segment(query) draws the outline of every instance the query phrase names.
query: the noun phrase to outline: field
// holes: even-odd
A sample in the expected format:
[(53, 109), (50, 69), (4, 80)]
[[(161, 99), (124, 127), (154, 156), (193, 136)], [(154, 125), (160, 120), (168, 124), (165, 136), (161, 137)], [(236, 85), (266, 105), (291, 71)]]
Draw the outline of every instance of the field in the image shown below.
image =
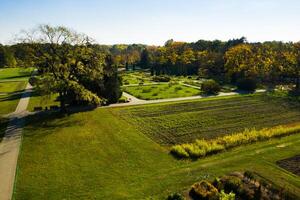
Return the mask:
[(116, 110), (116, 114), (120, 116), (135, 126), (150, 138), (159, 143), (159, 144), (168, 145), (192, 142), (196, 139), (206, 138), (207, 139), (213, 138), (227, 134), (242, 131), (246, 128), (254, 128), (259, 129), (265, 127), (270, 127), (278, 125), (296, 122), (300, 122), (300, 103), (291, 103), (282, 97), (273, 97), (263, 94), (252, 95), (229, 97), (197, 100), (185, 102), (170, 103), (155, 105), (138, 106)]
[[(169, 154), (167, 149), (159, 145), (147, 137), (129, 123), (114, 113), (124, 111), (124, 108), (102, 108), (94, 111), (74, 114), (66, 117), (52, 116), (34, 116), (28, 120), (24, 131), (22, 148), (20, 154), (14, 199), (129, 199), (145, 199), (151, 197), (155, 199), (165, 199), (169, 193), (186, 191), (194, 183), (202, 179), (209, 179), (236, 171), (252, 170), (256, 172), (268, 180), (281, 186), (299, 196), (300, 196), (300, 179), (295, 175), (278, 167), (276, 161), (291, 157), (300, 151), (300, 134), (290, 136), (236, 148), (221, 154), (194, 161), (182, 161), (175, 159)], [(158, 105), (156, 111), (163, 107), (166, 105)], [(137, 110), (142, 109), (136, 106)]]
[(200, 90), (189, 87), (176, 83), (175, 84), (169, 83), (171, 84), (166, 83), (166, 84), (147, 85), (141, 86), (133, 86), (123, 87), (124, 91), (140, 99), (149, 100), (160, 99), (173, 98), (182, 97), (195, 96), (200, 95), (201, 91)]

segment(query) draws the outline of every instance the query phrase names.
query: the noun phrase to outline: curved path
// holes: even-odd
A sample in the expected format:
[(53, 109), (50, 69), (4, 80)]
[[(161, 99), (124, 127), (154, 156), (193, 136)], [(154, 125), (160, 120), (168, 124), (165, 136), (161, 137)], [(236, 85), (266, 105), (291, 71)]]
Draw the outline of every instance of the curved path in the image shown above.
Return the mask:
[[(151, 104), (168, 102), (183, 101), (188, 100), (192, 100), (205, 98), (220, 97), (229, 96), (238, 95), (241, 93), (235, 92), (225, 92), (227, 93), (221, 92), (217, 95), (205, 96), (203, 95), (187, 97), (174, 98), (166, 99), (148, 100), (141, 100), (125, 92), (123, 92), (123, 95), (129, 99), (130, 99), (128, 103), (121, 103), (111, 104), (107, 106), (103, 106), (99, 108), (114, 107), (121, 107), (137, 105)], [(261, 93), (266, 92), (266, 90), (256, 90), (255, 93)]]
[(12, 197), (16, 170), (20, 146), (21, 142), (22, 128), (25, 121), (24, 116), (26, 116), (27, 112), (26, 110), (29, 102), (30, 97), (32, 90), (32, 86), (28, 83), (25, 90), (22, 95), (18, 105), (14, 113), (10, 114), (10, 118), (8, 126), (3, 139), (0, 145), (0, 200), (10, 200)]

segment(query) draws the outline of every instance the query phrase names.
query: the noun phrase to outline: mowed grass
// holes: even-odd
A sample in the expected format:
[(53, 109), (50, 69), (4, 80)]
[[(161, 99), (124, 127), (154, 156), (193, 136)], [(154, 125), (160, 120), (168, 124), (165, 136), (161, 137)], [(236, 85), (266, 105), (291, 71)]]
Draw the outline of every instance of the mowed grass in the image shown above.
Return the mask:
[(135, 126), (150, 138), (159, 143), (165, 145), (179, 144), (183, 143), (192, 142), (196, 139), (209, 139), (232, 133), (243, 131), (246, 128), (254, 128), (258, 129), (296, 122), (300, 122), (300, 103), (290, 102), (282, 97), (275, 97), (265, 94), (257, 94), (253, 95), (239, 96), (232, 97), (196, 100), (185, 102), (168, 103), (156, 105), (146, 105), (120, 109), (116, 110), (116, 114)]
[(3, 115), (8, 114), (14, 112), (17, 106), (19, 101), (22, 94), (20, 93), (25, 89), (26, 85), (26, 82), (22, 81), (18, 82), (1, 82), (0, 85), (0, 115)]
[(15, 82), (0, 82), (0, 95), (1, 93), (5, 93), (22, 92), (23, 91), (26, 85), (26, 82), (22, 81), (19, 81)]
[(133, 86), (123, 87), (124, 91), (140, 99), (148, 100), (161, 99), (174, 98), (181, 97), (196, 96), (201, 94), (200, 90), (175, 83), (176, 84), (169, 83), (165, 83), (167, 84), (146, 85), (142, 86)]
[(5, 69), (0, 69), (0, 81), (27, 81), (31, 74), (33, 70), (32, 68), (3, 68)]
[(47, 107), (49, 110), (50, 106), (58, 106), (60, 105), (59, 101), (57, 101), (58, 94), (45, 95), (43, 96), (39, 95), (37, 92), (33, 92), (33, 93), (30, 98), (29, 104), (28, 105), (27, 110), (32, 111), (34, 111), (34, 108), (37, 107), (42, 107), (44, 110)]
[(290, 136), (265, 142), (261, 142), (233, 149), (227, 152), (193, 162), (176, 160), (169, 154), (167, 150), (151, 140), (126, 121), (115, 115), (115, 111), (122, 108), (109, 109), (105, 108), (89, 112), (74, 114), (67, 117), (47, 116), (34, 116), (26, 121), (28, 122), (24, 130), (23, 142), (19, 158), (14, 199), (107, 199), (145, 199), (151, 196), (155, 199), (165, 199), (169, 193), (186, 191), (194, 183), (202, 179), (209, 179), (236, 171), (253, 170), (274, 183), (292, 192), (300, 197), (300, 178), (277, 166), (276, 161), (296, 155), (300, 150), (300, 134)]

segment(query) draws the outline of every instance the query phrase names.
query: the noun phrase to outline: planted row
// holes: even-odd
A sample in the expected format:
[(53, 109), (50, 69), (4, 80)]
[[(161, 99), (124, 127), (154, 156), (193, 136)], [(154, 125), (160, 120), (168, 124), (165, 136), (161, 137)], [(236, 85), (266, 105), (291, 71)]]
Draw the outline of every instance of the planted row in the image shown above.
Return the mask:
[(171, 154), (178, 158), (197, 158), (204, 157), (207, 155), (214, 154), (223, 151), (223, 150), (239, 146), (245, 144), (253, 143), (253, 142), (265, 140), (276, 137), (280, 137), (293, 134), (300, 133), (300, 124), (292, 126), (278, 126), (273, 128), (258, 130), (253, 129), (251, 130), (247, 129), (240, 133), (228, 135), (210, 140), (197, 140), (193, 143), (186, 144), (176, 145), (171, 148)]

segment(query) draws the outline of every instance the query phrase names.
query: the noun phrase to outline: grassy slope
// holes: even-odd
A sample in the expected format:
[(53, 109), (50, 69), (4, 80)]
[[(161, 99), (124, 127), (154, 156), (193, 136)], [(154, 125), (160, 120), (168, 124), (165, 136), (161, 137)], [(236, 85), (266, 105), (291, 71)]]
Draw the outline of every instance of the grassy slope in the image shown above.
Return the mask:
[(138, 98), (147, 100), (160, 99), (170, 98), (183, 97), (193, 96), (200, 95), (200, 90), (178, 84), (171, 85), (167, 84), (162, 84), (158, 85), (154, 85), (134, 86), (124, 87), (124, 91), (125, 91), (134, 96)]
[[(237, 148), (225, 153), (210, 157), (194, 162), (177, 160), (168, 154), (168, 151), (149, 139), (135, 128), (114, 114), (111, 109), (99, 109), (95, 111), (75, 114), (68, 117), (55, 119), (38, 117), (32, 119), (32, 123), (25, 128), (22, 148), (19, 161), (15, 199), (143, 199), (149, 196), (161, 198), (172, 192), (185, 190), (193, 183), (203, 178), (212, 178), (232, 171), (249, 169), (255, 171), (274, 182), (292, 191), (300, 196), (300, 178), (276, 166), (275, 161), (290, 157), (300, 151), (300, 134)], [(276, 147), (280, 144), (282, 148)]]
[(125, 108), (117, 111), (116, 113), (133, 124), (144, 133), (159, 143), (168, 145), (178, 143), (192, 142), (196, 139), (205, 138), (213, 138), (222, 135), (235, 132), (242, 131), (246, 128), (255, 128), (259, 129), (265, 127), (270, 127), (283, 124), (296, 122), (300, 122), (300, 104), (294, 103), (290, 103), (281, 97), (274, 98), (263, 94), (258, 95), (238, 96), (233, 97), (208, 99), (204, 99), (185, 102), (168, 103), (157, 105), (147, 105)]
[(32, 68), (28, 68), (24, 69), (25, 68), (5, 68), (0, 70), (0, 81), (27, 81), (31, 74), (32, 70)]

